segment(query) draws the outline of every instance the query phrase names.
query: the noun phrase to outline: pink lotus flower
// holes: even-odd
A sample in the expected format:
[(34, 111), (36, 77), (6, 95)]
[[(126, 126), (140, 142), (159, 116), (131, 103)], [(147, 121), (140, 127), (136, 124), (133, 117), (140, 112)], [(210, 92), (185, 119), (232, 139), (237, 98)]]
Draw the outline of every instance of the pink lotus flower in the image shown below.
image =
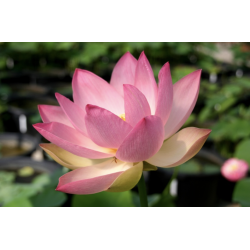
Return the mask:
[(239, 180), (243, 178), (247, 175), (248, 169), (248, 164), (246, 161), (237, 159), (238, 158), (230, 158), (229, 160), (225, 161), (221, 169), (221, 172), (224, 177), (230, 181), (234, 182)]
[[(192, 127), (183, 129), (178, 132), (191, 113), (197, 100), (199, 89), (201, 70), (196, 71), (179, 80), (176, 84), (172, 85), (169, 62), (165, 64), (159, 72), (159, 81), (157, 85), (150, 65), (144, 53), (140, 55), (138, 62), (128, 51), (118, 62), (113, 71), (110, 84), (91, 72), (84, 70), (76, 69), (72, 80), (74, 102), (57, 93), (55, 94), (60, 106), (39, 105), (40, 114), (44, 123), (35, 124), (34, 126), (39, 133), (53, 144), (41, 144), (42, 148), (58, 163), (74, 171), (72, 171), (60, 177), (58, 186), (56, 190), (73, 194), (91, 194), (103, 191), (119, 192), (129, 190), (137, 184), (144, 170), (155, 170), (159, 167), (169, 168), (179, 165), (190, 159), (200, 150), (211, 131), (207, 129), (201, 129)], [(143, 167), (143, 161), (150, 163)]]

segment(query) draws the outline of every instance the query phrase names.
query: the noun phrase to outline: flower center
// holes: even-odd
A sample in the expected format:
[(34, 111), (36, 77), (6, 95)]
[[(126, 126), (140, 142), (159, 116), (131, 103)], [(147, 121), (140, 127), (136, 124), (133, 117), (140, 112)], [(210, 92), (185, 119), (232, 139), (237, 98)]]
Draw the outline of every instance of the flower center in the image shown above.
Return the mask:
[(125, 121), (125, 113), (118, 116), (120, 117), (120, 118)]
[(237, 170), (238, 168), (237, 164), (234, 164), (230, 166), (230, 170), (233, 171)]

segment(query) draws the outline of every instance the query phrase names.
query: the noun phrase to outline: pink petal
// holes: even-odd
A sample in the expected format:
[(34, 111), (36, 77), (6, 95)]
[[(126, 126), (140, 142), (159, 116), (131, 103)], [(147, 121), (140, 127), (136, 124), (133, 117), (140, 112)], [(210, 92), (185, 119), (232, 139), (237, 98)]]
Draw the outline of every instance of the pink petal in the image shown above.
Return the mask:
[(74, 102), (84, 110), (87, 104), (97, 105), (98, 106), (106, 109), (117, 115), (123, 114), (124, 112), (123, 97), (109, 84), (101, 78), (94, 74), (86, 70), (76, 69), (74, 74), (72, 83), (73, 85), (73, 94)]
[(191, 127), (183, 129), (164, 142), (161, 148), (155, 155), (145, 161), (151, 164), (158, 167), (172, 167), (180, 165), (187, 161), (191, 158), (196, 154), (197, 154), (205, 142), (207, 138), (212, 131), (208, 129), (202, 129)]
[(55, 95), (61, 107), (66, 115), (73, 125), (78, 131), (82, 133), (86, 136), (88, 136), (86, 129), (85, 122), (85, 116), (86, 112), (67, 98), (62, 95), (58, 93), (55, 94)]
[(86, 111), (87, 113), (85, 118), (86, 126), (88, 133), (89, 137), (98, 145), (103, 147), (112, 148), (118, 148), (125, 138), (133, 128), (128, 123), (124, 121), (119, 117), (108, 111), (102, 108), (92, 105), (86, 105)]
[(83, 167), (72, 171), (66, 174), (59, 178), (59, 183), (56, 189), (58, 191), (74, 194), (91, 194), (96, 193), (107, 190), (118, 177), (125, 171), (133, 167), (133, 164), (119, 161), (119, 160), (110, 159), (105, 162), (87, 167)]
[(135, 82), (134, 86), (138, 88), (145, 96), (146, 97), (151, 109), (151, 114), (155, 114), (156, 103), (157, 97), (157, 86), (152, 69), (150, 64), (144, 53), (145, 52), (142, 52), (138, 60), (138, 61), (135, 73)]
[(40, 123), (33, 125), (35, 129), (49, 141), (62, 148), (78, 156), (95, 159), (102, 158), (107, 158), (114, 155), (114, 150), (104, 148), (100, 147), (92, 142), (89, 138), (85, 136), (81, 133), (74, 129), (65, 125), (55, 122), (50, 123)]
[(117, 91), (122, 97), (123, 95), (123, 84), (129, 84), (134, 85), (135, 71), (137, 63), (137, 60), (128, 52), (122, 56), (115, 66), (113, 70), (110, 83)]
[(190, 115), (196, 103), (198, 97), (199, 91), (200, 82), (201, 70), (198, 70), (186, 76), (173, 85), (173, 90), (174, 94), (173, 99), (173, 103), (171, 112), (166, 124), (165, 125), (165, 139), (169, 137), (179, 130), (185, 122)]
[(159, 116), (162, 120), (164, 125), (165, 125), (169, 117), (171, 111), (173, 100), (173, 88), (171, 75), (170, 71), (170, 67), (169, 63), (166, 63), (162, 68), (159, 73), (158, 95), (156, 109), (155, 115)]
[(224, 177), (230, 181), (235, 182), (247, 176), (247, 174), (249, 167), (247, 162), (243, 160), (240, 160), (236, 158), (231, 158), (224, 162), (224, 163), (221, 169), (221, 172)]
[(136, 124), (136, 125), (126, 138), (118, 149), (116, 153), (116, 157), (121, 160), (128, 162), (137, 162), (145, 160), (153, 156), (160, 148), (163, 142), (164, 133), (164, 129), (161, 118), (152, 115), (144, 118)]
[(151, 113), (149, 105), (144, 95), (135, 87), (134, 86), (125, 84), (124, 86), (123, 84), (124, 90), (124, 98), (125, 112), (125, 116), (126, 122), (128, 122), (131, 126), (135, 126), (140, 120), (146, 116), (152, 115), (151, 114)]
[(38, 105), (38, 109), (41, 117), (44, 123), (53, 122), (58, 122), (64, 124), (68, 126), (73, 127), (73, 126), (66, 115), (65, 114), (60, 106), (44, 105)]

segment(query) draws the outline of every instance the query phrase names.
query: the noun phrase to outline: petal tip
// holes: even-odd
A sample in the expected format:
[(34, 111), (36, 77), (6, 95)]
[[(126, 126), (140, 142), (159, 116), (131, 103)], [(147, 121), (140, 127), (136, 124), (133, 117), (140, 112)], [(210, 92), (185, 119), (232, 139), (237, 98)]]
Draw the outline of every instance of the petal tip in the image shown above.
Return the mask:
[(139, 57), (139, 59), (147, 58), (146, 57), (145, 52), (143, 51), (142, 51)]
[(89, 114), (90, 110), (95, 108), (98, 107), (98, 106), (90, 104), (87, 104), (85, 107), (86, 113)]
[(210, 129), (204, 129), (204, 131), (205, 131), (208, 136), (212, 131), (211, 129)]
[(55, 96), (57, 99), (61, 97), (62, 95), (60, 93), (56, 92), (55, 95)]

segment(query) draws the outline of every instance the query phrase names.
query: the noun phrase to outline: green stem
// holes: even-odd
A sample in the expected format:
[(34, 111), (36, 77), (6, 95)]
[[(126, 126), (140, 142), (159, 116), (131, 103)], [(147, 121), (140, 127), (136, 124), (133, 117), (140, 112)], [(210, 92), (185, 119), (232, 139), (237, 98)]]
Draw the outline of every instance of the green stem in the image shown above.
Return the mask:
[(139, 195), (140, 199), (141, 207), (148, 207), (147, 195), (145, 182), (144, 178), (143, 173), (142, 173), (141, 177), (137, 185), (138, 187)]

